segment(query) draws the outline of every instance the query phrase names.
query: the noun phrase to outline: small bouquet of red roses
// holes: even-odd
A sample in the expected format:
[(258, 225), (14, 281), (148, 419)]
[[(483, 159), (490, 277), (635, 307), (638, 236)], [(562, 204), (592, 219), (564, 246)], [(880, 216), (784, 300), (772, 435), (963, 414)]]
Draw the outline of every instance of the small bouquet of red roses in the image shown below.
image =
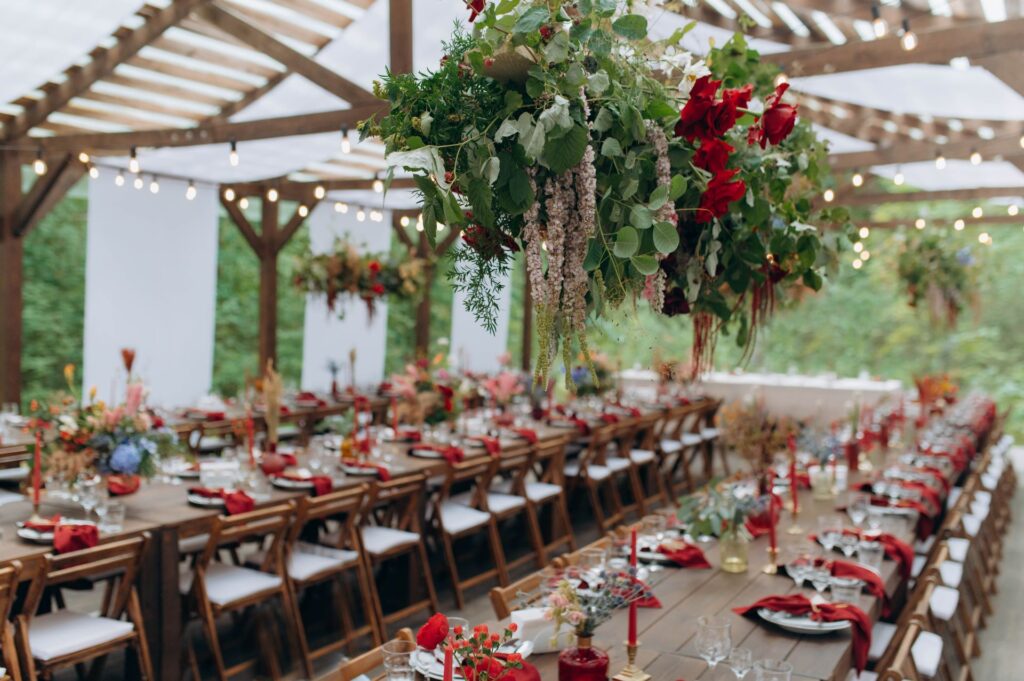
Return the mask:
[(515, 639), (516, 624), (511, 623), (500, 632), (490, 632), (485, 624), (478, 625), (470, 632), (464, 631), (462, 626), (449, 627), (447, 616), (436, 612), (417, 632), (416, 641), (419, 646), (428, 650), (436, 650), (440, 645), (444, 648), (446, 665), (451, 658), (453, 666), (457, 666), (466, 681), (507, 681), (511, 678), (512, 670), (523, 668), (522, 656), (517, 652), (505, 653), (499, 651)]

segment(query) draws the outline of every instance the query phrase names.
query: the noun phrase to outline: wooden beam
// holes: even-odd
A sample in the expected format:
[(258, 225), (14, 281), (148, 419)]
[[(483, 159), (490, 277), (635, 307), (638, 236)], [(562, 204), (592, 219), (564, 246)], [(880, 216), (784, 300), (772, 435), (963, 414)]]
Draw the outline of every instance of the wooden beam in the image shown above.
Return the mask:
[(229, 201), (221, 194), (220, 198), (222, 206), (225, 208), (229, 216), (241, 233), (250, 247), (258, 257), (261, 257), (261, 252), (263, 248), (263, 242), (251, 224), (238, 206), (235, 201)]
[(523, 262), (524, 290), (523, 306), (521, 361), (521, 369), (525, 372), (530, 372), (532, 363), (533, 323), (532, 294), (530, 280), (525, 256)]
[(919, 45), (911, 54), (902, 49), (899, 37), (894, 35), (873, 41), (857, 41), (844, 44), (794, 49), (790, 51), (762, 55), (760, 60), (776, 64), (791, 76), (809, 76), (883, 67), (909, 63), (944, 63), (955, 57), (966, 56), (973, 60), (981, 59), (1006, 52), (1019, 50), (1024, 32), (1024, 17), (993, 23), (981, 21), (951, 28), (930, 29), (918, 32)]
[(174, 0), (170, 5), (156, 13), (138, 28), (109, 48), (99, 48), (92, 53), (92, 60), (84, 66), (73, 66), (65, 71), (66, 80), (45, 92), (45, 96), (16, 116), (15, 120), (4, 127), (4, 139), (9, 141), (20, 137), (42, 122), (52, 113), (60, 109), (75, 97), (84, 93), (96, 82), (112, 74), (115, 68), (161, 35), (169, 28), (206, 0)]
[(261, 236), (264, 245), (260, 253), (259, 310), (259, 367), (265, 367), (268, 360), (273, 360), (277, 365), (276, 346), (278, 289), (277, 252), (274, 247), (278, 238), (279, 202), (263, 200), (261, 204)]
[(255, 27), (274, 35), (282, 36), (309, 46), (318, 47), (330, 42), (330, 36), (294, 23), (289, 20), (259, 10), (254, 6), (250, 6), (231, 0), (222, 0), (222, 7), (236, 12), (240, 17)]
[(374, 99), (373, 95), (358, 85), (281, 42), (274, 37), (248, 22), (236, 12), (215, 2), (201, 7), (197, 13), (212, 24), (245, 42), (284, 65), (293, 72), (304, 77), (325, 90), (351, 103), (366, 102)]
[(401, 216), (394, 212), (392, 214), (392, 227), (393, 231), (400, 241), (406, 248), (411, 256), (415, 250), (415, 246), (405, 228), (400, 223)]
[(71, 152), (127, 151), (131, 146), (144, 147), (176, 147), (247, 141), (337, 131), (342, 127), (352, 127), (362, 120), (387, 110), (387, 104), (382, 101), (341, 110), (254, 120), (232, 123), (205, 124), (190, 128), (166, 128), (157, 130), (116, 133), (94, 133), (43, 138), (32, 141), (48, 153)]
[(895, 192), (891, 193), (883, 192), (857, 193), (855, 189), (841, 194), (837, 192), (836, 205), (851, 206), (873, 206), (892, 203), (932, 201), (959, 200), (965, 201), (1005, 197), (1024, 198), (1024, 185), (1015, 187), (985, 187), (947, 190), (903, 192)]
[[(909, 163), (934, 160), (936, 151), (935, 143), (913, 142), (903, 142), (869, 151), (835, 154), (828, 157), (832, 170), (866, 168), (876, 165)], [(975, 140), (965, 139), (942, 146), (941, 151), (947, 159), (967, 159), (974, 150), (980, 152), (984, 158), (989, 159), (995, 156), (1014, 157), (1024, 155), (1024, 150), (1020, 143), (1020, 136), (1016, 134), (998, 136), (988, 140), (979, 139)]]
[[(305, 203), (299, 204), (293, 214), (280, 233), (276, 245), (276, 249), (278, 252), (284, 248), (318, 204), (319, 200), (314, 199), (310, 206)], [(299, 210), (305, 205), (308, 211), (304, 217)]]
[[(271, 183), (278, 188), (282, 199), (300, 201), (309, 201), (314, 199), (314, 191), (317, 186), (323, 186), (327, 192), (338, 190), (371, 190), (374, 179), (328, 179), (305, 182), (292, 181), (281, 178), (269, 178), (261, 181), (238, 183), (228, 185), (235, 191), (238, 196), (250, 196), (262, 194)], [(389, 186), (393, 189), (408, 189), (415, 188), (415, 182), (410, 178), (394, 178)]]
[(118, 73), (105, 78), (104, 82), (132, 89), (136, 89), (157, 94), (164, 96), (205, 105), (219, 107), (226, 105), (230, 100), (218, 95), (213, 95), (188, 88), (148, 79), (135, 77)]
[[(738, 31), (746, 35), (785, 44), (800, 44), (805, 45), (813, 42), (808, 38), (798, 36), (788, 29), (786, 25), (779, 20), (773, 19), (773, 25), (770, 29), (756, 25), (745, 29), (741, 27), (737, 19), (729, 19), (700, 1), (695, 8), (676, 0), (665, 3), (665, 8), (686, 18), (730, 31)], [(739, 16), (744, 13), (738, 8), (734, 8)], [(814, 29), (813, 24), (808, 27)]]
[(14, 228), (14, 235), (19, 238), (26, 236), (50, 211), (57, 204), (85, 173), (85, 166), (69, 154), (52, 165), (46, 175), (37, 178), (29, 192), (25, 195), (17, 209)]
[(413, 69), (413, 49), (412, 0), (389, 0), (389, 30), (390, 68), (393, 73), (411, 73)]
[(16, 211), (21, 202), (21, 166), (16, 155), (0, 150), (0, 273), (0, 374), (0, 403), (20, 402), (23, 298), (23, 239), (15, 235)]
[[(929, 9), (912, 7), (908, 2), (903, 2), (898, 6), (879, 3), (882, 18), (886, 20), (893, 29), (898, 28), (901, 20), (907, 18), (910, 22), (912, 29), (917, 32), (933, 28), (946, 28), (962, 25), (971, 21), (981, 19), (980, 15), (976, 17), (951, 17), (932, 15)], [(870, 21), (872, 19), (871, 4), (862, 0), (786, 0), (785, 4), (799, 15), (817, 10), (829, 15), (836, 24), (842, 20), (850, 23), (854, 20)]]
[(204, 114), (187, 108), (159, 103), (137, 98), (128, 98), (118, 95), (113, 95), (93, 90), (74, 101), (91, 102), (99, 102), (124, 107), (130, 111), (134, 110), (145, 111), (194, 121), (198, 122), (207, 118)]
[(238, 92), (243, 92), (255, 87), (253, 83), (224, 74), (191, 67), (154, 58), (136, 56), (127, 63), (131, 66), (161, 74)]
[(975, 64), (984, 68), (1001, 80), (1020, 95), (1024, 97), (1024, 49), (976, 60)]
[[(231, 44), (231, 53), (224, 51), (206, 47), (198, 44), (165, 36), (154, 43), (153, 47), (206, 63), (215, 63), (223, 67), (260, 77), (269, 78), (281, 72), (276, 66), (271, 66), (261, 61), (256, 61), (260, 52), (251, 49), (246, 45), (245, 49), (240, 49)], [(211, 30), (216, 27), (210, 26)]]
[[(980, 218), (975, 218), (969, 215), (961, 218), (967, 227), (989, 225), (1007, 225), (1020, 226), (1024, 225), (1024, 215), (1011, 216), (1003, 213), (1003, 215), (984, 215)], [(916, 217), (912, 218), (860, 223), (858, 227), (865, 226), (871, 229), (879, 228), (883, 229), (903, 227), (913, 228)], [(927, 225), (925, 229), (937, 227), (952, 227), (956, 219), (926, 219)]]
[(347, 15), (343, 14), (313, 0), (276, 0), (276, 4), (289, 8), (303, 15), (333, 26), (340, 29), (348, 26), (353, 22), (352, 18)]

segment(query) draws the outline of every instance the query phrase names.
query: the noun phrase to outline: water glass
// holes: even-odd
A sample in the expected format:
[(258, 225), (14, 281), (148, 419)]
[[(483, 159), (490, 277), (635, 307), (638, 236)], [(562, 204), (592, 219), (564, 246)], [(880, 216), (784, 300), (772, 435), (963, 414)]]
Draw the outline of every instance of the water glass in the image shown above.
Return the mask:
[(859, 541), (859, 539), (855, 534), (840, 532), (838, 539), (839, 546), (843, 553), (847, 558), (851, 558), (856, 553)]
[(823, 593), (830, 585), (832, 577), (829, 568), (822, 566), (812, 566), (808, 571), (810, 580), (812, 585), (819, 594)]
[(832, 551), (836, 546), (842, 533), (842, 525), (836, 518), (826, 515), (818, 518), (818, 539), (821, 545), (828, 551)]
[(415, 642), (398, 639), (386, 643), (382, 646), (383, 658), (383, 664), (388, 681), (414, 681), (415, 673), (412, 662), (412, 655), (417, 649)]
[(728, 657), (732, 649), (731, 632), (731, 624), (723, 618), (701, 616), (698, 620), (698, 630), (696, 638), (697, 653), (706, 661), (713, 672), (717, 664)]
[(756, 681), (791, 681), (793, 668), (792, 665), (782, 660), (772, 659), (764, 659), (755, 663), (754, 667), (756, 674)]
[(728, 657), (726, 663), (732, 671), (736, 679), (742, 680), (753, 666), (752, 651), (747, 648), (733, 648)]
[(116, 534), (123, 531), (126, 512), (125, 502), (109, 499), (100, 503), (96, 508), (96, 512), (100, 519), (99, 526), (100, 533), (111, 534)]
[(858, 543), (857, 550), (857, 558), (858, 562), (880, 574), (884, 553), (884, 547), (880, 542), (863, 540)]
[[(667, 526), (667, 521), (664, 515), (650, 515), (642, 518), (641, 523), (642, 531), (647, 543), (655, 550), (660, 546), (664, 539)], [(654, 563), (648, 566), (649, 571), (654, 572), (664, 569), (659, 564)]]
[(832, 601), (836, 603), (848, 603), (854, 605), (858, 605), (863, 584), (861, 580), (855, 578), (843, 577), (832, 577), (831, 584)]
[(851, 494), (847, 506), (847, 513), (855, 526), (860, 528), (867, 518), (869, 506), (867, 498), (861, 494)]
[(469, 622), (466, 618), (455, 616), (448, 616), (449, 630), (449, 638), (454, 638), (456, 627), (461, 627), (461, 631), (466, 638), (472, 633)]
[(797, 588), (801, 588), (808, 575), (808, 570), (810, 566), (806, 559), (802, 556), (798, 554), (794, 554), (785, 565), (786, 572), (794, 582)]
[(581, 572), (588, 581), (593, 581), (600, 578), (601, 573), (604, 571), (606, 556), (606, 550), (597, 548), (589, 548), (580, 551), (577, 565)]
[(100, 484), (103, 480), (98, 476), (80, 476), (76, 483), (76, 492), (78, 503), (82, 506), (86, 513), (86, 520), (90, 519), (93, 511), (100, 501)]

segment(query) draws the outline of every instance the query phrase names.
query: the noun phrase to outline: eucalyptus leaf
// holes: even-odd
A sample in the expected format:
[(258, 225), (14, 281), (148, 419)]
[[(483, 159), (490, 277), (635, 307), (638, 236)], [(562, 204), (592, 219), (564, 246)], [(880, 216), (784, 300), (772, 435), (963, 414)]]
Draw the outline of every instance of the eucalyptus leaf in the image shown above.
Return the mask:
[(595, 118), (593, 124), (594, 130), (598, 132), (605, 132), (611, 128), (614, 122), (614, 115), (608, 107), (602, 107)]
[(569, 37), (566, 32), (560, 31), (550, 40), (544, 48), (544, 55), (548, 62), (556, 64), (565, 61), (568, 55), (569, 47)]
[(631, 263), (642, 275), (651, 275), (658, 271), (658, 262), (654, 256), (648, 255), (635, 255), (630, 258)]
[(569, 101), (563, 96), (557, 95), (553, 103), (538, 116), (538, 124), (543, 125), (545, 132), (551, 132), (556, 126), (563, 129), (568, 129), (574, 125), (569, 110)]
[(601, 154), (606, 157), (621, 157), (623, 154), (621, 146), (618, 141), (618, 140), (613, 137), (609, 137), (604, 140), (601, 149)]
[(651, 194), (648, 204), (648, 208), (652, 211), (657, 211), (668, 202), (669, 187), (664, 185), (659, 185)]
[(634, 204), (630, 210), (630, 223), (638, 229), (647, 229), (651, 227), (653, 220), (651, 212), (647, 207), (640, 204)]
[(556, 138), (547, 140), (543, 147), (543, 163), (554, 173), (561, 174), (579, 163), (585, 152), (589, 139), (587, 129), (579, 125), (574, 125), (566, 134)]
[(674, 252), (678, 248), (679, 242), (679, 236), (675, 225), (669, 222), (659, 222), (654, 224), (653, 229), (653, 242), (655, 247), (660, 253), (667, 254)]
[(631, 40), (640, 40), (646, 37), (648, 28), (647, 19), (640, 15), (632, 14), (628, 14), (620, 17), (613, 22), (612, 27), (613, 31), (621, 36)]
[(587, 81), (587, 89), (595, 95), (601, 95), (608, 89), (610, 82), (607, 72), (602, 69), (591, 75), (589, 77)]
[(674, 201), (684, 194), (687, 188), (687, 180), (681, 175), (674, 175), (671, 180), (669, 194), (669, 198)]
[(546, 6), (533, 6), (521, 15), (514, 26), (514, 32), (519, 34), (530, 33), (537, 30), (550, 19), (550, 13)]
[(613, 252), (615, 256), (625, 259), (634, 255), (637, 251), (639, 247), (639, 237), (637, 232), (632, 226), (625, 226), (618, 231), (616, 235), (616, 240), (613, 246)]

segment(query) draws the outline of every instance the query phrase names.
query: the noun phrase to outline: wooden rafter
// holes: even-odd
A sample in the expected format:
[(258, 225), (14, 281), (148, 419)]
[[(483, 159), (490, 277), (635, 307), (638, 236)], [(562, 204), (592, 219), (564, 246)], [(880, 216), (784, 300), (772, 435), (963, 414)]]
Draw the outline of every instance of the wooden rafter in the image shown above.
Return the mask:
[[(871, 21), (872, 17), (871, 10), (872, 3), (861, 0), (785, 0), (785, 4), (801, 17), (815, 10), (825, 13), (836, 23), (851, 23), (855, 20)], [(904, 17), (911, 21), (911, 28), (916, 32), (936, 28), (946, 28), (962, 25), (972, 20), (979, 20), (981, 16), (969, 17), (949, 17), (933, 15), (928, 7), (916, 8), (904, 1), (899, 7), (880, 5), (881, 15), (895, 28)]]
[(252, 25), (271, 34), (281, 36), (311, 46), (318, 46), (330, 40), (330, 36), (267, 13), (252, 6), (230, 0), (220, 0), (222, 7), (234, 11)]
[(412, 0), (389, 0), (389, 60), (391, 71), (395, 73), (410, 73), (413, 69), (413, 15)]
[(85, 172), (85, 167), (70, 154), (66, 154), (58, 161), (52, 164), (48, 172), (35, 180), (34, 184), (21, 200), (15, 215), (14, 228), (14, 236), (20, 238), (26, 236), (66, 194)]
[(232, 221), (236, 226), (252, 250), (259, 256), (263, 249), (263, 243), (261, 238), (235, 201), (228, 201), (222, 194), (220, 198), (222, 206), (224, 207)]
[(194, 8), (207, 0), (174, 0), (170, 5), (154, 14), (137, 29), (132, 31), (110, 48), (96, 48), (91, 54), (92, 60), (84, 66), (73, 66), (65, 72), (66, 80), (55, 87), (43, 88), (45, 95), (15, 117), (14, 121), (5, 125), (3, 139), (10, 141), (20, 137), (45, 120), (53, 112), (62, 108), (73, 98), (86, 92), (94, 83), (111, 75), (116, 67), (134, 55), (145, 46), (151, 43)]
[[(934, 160), (936, 148), (934, 144), (919, 142), (906, 142), (883, 147), (870, 151), (836, 154), (830, 156), (829, 161), (833, 170), (846, 170), (858, 168), (865, 168), (875, 165), (909, 163)], [(967, 158), (973, 151), (977, 151), (985, 158), (991, 158), (995, 156), (1018, 157), (1024, 155), (1024, 149), (1020, 142), (1020, 136), (1014, 135), (999, 136), (989, 140), (964, 140), (946, 145), (941, 149), (946, 158)]]
[[(726, 17), (707, 5), (700, 3), (694, 8), (678, 0), (669, 0), (664, 7), (688, 19), (699, 21), (706, 24), (732, 31), (741, 30), (744, 34), (754, 37), (786, 44), (810, 44), (810, 40), (796, 35), (791, 31), (779, 20), (770, 29), (755, 25), (749, 28), (741, 28), (737, 20)], [(743, 12), (737, 9), (737, 15)]]
[(137, 56), (126, 62), (131, 66), (161, 74), (184, 79), (190, 81), (234, 91), (244, 92), (252, 88), (253, 84), (247, 81), (224, 74), (181, 65), (181, 64), (150, 57)]
[(762, 55), (762, 60), (776, 64), (791, 76), (809, 76), (906, 64), (909, 58), (918, 63), (944, 63), (955, 57), (967, 56), (974, 61), (1009, 51), (1019, 50), (1024, 32), (1024, 18), (992, 23), (979, 21), (952, 28), (938, 28), (918, 32), (919, 44), (912, 56), (902, 49), (899, 38), (894, 35), (870, 42), (858, 41), (844, 44), (802, 48), (789, 51)]
[[(313, 210), (320, 201), (315, 198), (310, 205), (303, 203), (296, 207), (295, 211), (289, 220), (279, 233), (276, 245), (277, 252), (283, 249), (295, 234), (309, 215), (311, 215)], [(308, 210), (304, 216), (301, 211), (304, 206)]]
[(286, 66), (290, 71), (304, 77), (325, 90), (351, 103), (371, 101), (374, 97), (363, 88), (310, 58), (286, 45), (260, 28), (250, 23), (240, 14), (215, 2), (203, 6), (196, 11), (199, 16)]
[(891, 203), (955, 200), (964, 201), (1008, 197), (1024, 198), (1024, 186), (1016, 187), (989, 187), (925, 191), (903, 192), (858, 192), (854, 189), (841, 193), (837, 193), (835, 204), (849, 206), (873, 206)]
[(204, 114), (183, 107), (179, 107), (167, 104), (153, 102), (145, 99), (137, 98), (127, 98), (123, 96), (99, 92), (93, 90), (74, 101), (93, 102), (98, 102), (122, 107), (129, 111), (134, 110), (151, 112), (184, 119), (188, 119), (198, 122), (207, 118)]
[[(989, 225), (1004, 225), (1021, 226), (1024, 222), (1024, 216), (996, 215), (984, 215), (980, 218), (975, 218), (969, 215), (958, 219), (963, 220), (965, 227), (971, 227)], [(917, 217), (911, 218), (859, 223), (858, 227), (867, 227), (871, 229), (884, 229), (904, 227), (913, 227)], [(937, 227), (952, 227), (957, 219), (926, 219), (926, 225), (925, 229)]]

